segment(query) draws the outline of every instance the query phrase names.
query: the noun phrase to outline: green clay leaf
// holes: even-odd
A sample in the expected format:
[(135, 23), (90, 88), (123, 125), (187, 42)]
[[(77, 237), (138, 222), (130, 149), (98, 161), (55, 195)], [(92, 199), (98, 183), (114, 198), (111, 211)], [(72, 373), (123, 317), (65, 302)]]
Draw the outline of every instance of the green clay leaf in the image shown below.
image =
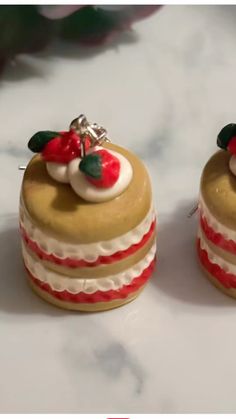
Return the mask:
[(236, 124), (232, 123), (230, 123), (223, 128), (218, 135), (217, 140), (217, 146), (225, 150), (227, 150), (227, 149), (230, 139), (236, 135)]
[(100, 179), (102, 174), (102, 172), (101, 159), (99, 155), (94, 154), (90, 154), (90, 155), (85, 156), (81, 161), (79, 165), (79, 170), (85, 174), (87, 176), (91, 177), (95, 179)]
[(50, 131), (40, 131), (38, 132), (32, 136), (28, 143), (28, 148), (33, 152), (37, 153), (41, 152), (47, 143), (54, 138), (60, 135), (58, 132)]

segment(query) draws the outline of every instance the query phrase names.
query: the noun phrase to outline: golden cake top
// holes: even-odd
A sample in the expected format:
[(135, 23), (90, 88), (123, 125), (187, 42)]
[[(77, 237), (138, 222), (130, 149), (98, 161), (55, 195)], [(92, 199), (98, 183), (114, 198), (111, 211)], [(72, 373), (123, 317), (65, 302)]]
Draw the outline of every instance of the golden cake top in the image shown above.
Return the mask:
[(205, 203), (215, 218), (221, 223), (230, 228), (236, 229), (236, 177), (230, 172), (229, 166), (230, 154), (227, 152), (219, 151), (210, 158), (203, 170), (201, 181), (201, 193)]
[(217, 144), (222, 150), (213, 155), (209, 160), (204, 168), (201, 180), (201, 193), (204, 201), (212, 214), (219, 222), (232, 229), (236, 230), (236, 147), (236, 124), (231, 123), (225, 126), (218, 135), (217, 140)]
[[(150, 181), (147, 171), (141, 160), (129, 151), (107, 141), (94, 140), (92, 136), (88, 135), (88, 131), (80, 135), (74, 129), (70, 129), (69, 134), (64, 132), (58, 133), (48, 131), (40, 132), (34, 135), (28, 143), (31, 150), (38, 153), (29, 163), (24, 174), (21, 197), (22, 203), (28, 216), (35, 225), (51, 236), (69, 243), (89, 243), (110, 240), (123, 235), (134, 229), (147, 217), (152, 205), (152, 195)], [(95, 126), (99, 134), (103, 133), (103, 128)], [(75, 120), (71, 126), (75, 126)]]
[(231, 123), (222, 128), (217, 137), (217, 144), (222, 150), (212, 156), (207, 163), (203, 171), (201, 181), (201, 193), (204, 201), (211, 213), (217, 220), (228, 228), (236, 230), (236, 148), (236, 124)]

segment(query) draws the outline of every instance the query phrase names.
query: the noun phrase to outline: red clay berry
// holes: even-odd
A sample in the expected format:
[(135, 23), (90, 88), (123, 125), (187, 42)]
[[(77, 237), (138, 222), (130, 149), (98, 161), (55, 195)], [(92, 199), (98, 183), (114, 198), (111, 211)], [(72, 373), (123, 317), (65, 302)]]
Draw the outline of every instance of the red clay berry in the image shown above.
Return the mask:
[(119, 177), (120, 173), (120, 162), (118, 158), (105, 149), (101, 149), (85, 156), (80, 163), (79, 168), (85, 175), (88, 181), (95, 186), (99, 188), (109, 188), (113, 186), (117, 181)]
[[(42, 152), (43, 159), (49, 162), (61, 163), (66, 164), (75, 158), (81, 157), (81, 140), (79, 136), (75, 133), (76, 132), (72, 130), (67, 132), (60, 132), (60, 135), (54, 138), (46, 144)], [(88, 136), (85, 140), (85, 147), (87, 151), (90, 146), (90, 140)]]

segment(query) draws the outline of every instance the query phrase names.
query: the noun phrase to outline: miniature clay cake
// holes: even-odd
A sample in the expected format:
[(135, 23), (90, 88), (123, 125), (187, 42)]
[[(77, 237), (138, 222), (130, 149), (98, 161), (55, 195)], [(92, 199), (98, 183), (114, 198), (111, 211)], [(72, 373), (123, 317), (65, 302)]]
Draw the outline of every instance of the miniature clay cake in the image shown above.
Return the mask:
[(120, 306), (134, 299), (143, 289), (154, 269), (156, 254), (156, 220), (153, 206), (151, 186), (149, 176), (142, 162), (130, 151), (109, 142), (105, 129), (95, 124), (89, 124), (85, 117), (82, 115), (71, 123), (69, 131), (58, 132), (40, 131), (29, 140), (28, 147), (36, 154), (26, 168), (22, 184), (20, 203), (20, 226), (23, 258), (30, 285), (39, 296), (53, 304), (66, 309), (88, 311), (106, 310)]
[(236, 298), (236, 124), (228, 124), (220, 131), (217, 141), (217, 145), (222, 149), (212, 156), (204, 168), (201, 180), (199, 205), (200, 215), (200, 222), (198, 238), (198, 253), (201, 264), (209, 279), (219, 288), (224, 292), (232, 297)]

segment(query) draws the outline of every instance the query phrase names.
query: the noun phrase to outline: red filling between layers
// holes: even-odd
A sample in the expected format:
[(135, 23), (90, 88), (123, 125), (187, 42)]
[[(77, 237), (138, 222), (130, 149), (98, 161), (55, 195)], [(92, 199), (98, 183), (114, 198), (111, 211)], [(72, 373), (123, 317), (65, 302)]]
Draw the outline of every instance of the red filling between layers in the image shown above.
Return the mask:
[(130, 294), (135, 292), (146, 283), (149, 279), (154, 269), (155, 265), (156, 257), (155, 257), (147, 268), (143, 271), (141, 275), (133, 279), (132, 283), (129, 285), (125, 285), (121, 288), (117, 290), (103, 291), (97, 291), (92, 294), (88, 294), (81, 292), (76, 294), (72, 294), (67, 291), (55, 291), (51, 288), (49, 284), (43, 282), (36, 278), (31, 274), (27, 268), (26, 269), (32, 280), (39, 288), (48, 293), (59, 300), (63, 301), (67, 301), (73, 303), (90, 303), (107, 302), (118, 299), (126, 299)]
[(207, 239), (217, 246), (218, 246), (225, 250), (234, 254), (236, 254), (236, 243), (232, 240), (228, 240), (220, 233), (214, 231), (212, 227), (209, 226), (207, 222), (205, 217), (201, 214), (200, 221), (201, 227)]
[(226, 272), (218, 265), (217, 264), (210, 261), (206, 250), (201, 248), (200, 243), (200, 239), (198, 239), (197, 242), (197, 247), (199, 258), (204, 268), (215, 278), (226, 288), (236, 288), (236, 275)]
[(119, 251), (109, 256), (99, 256), (96, 261), (90, 262), (80, 259), (64, 258), (60, 258), (52, 254), (48, 254), (39, 247), (37, 243), (30, 239), (22, 226), (20, 228), (21, 234), (24, 240), (27, 245), (40, 259), (49, 261), (56, 264), (72, 268), (83, 267), (95, 267), (102, 264), (110, 264), (121, 260), (133, 254), (146, 244), (149, 239), (153, 233), (155, 229), (156, 225), (156, 220), (154, 220), (151, 225), (149, 231), (145, 234), (140, 242), (131, 246), (127, 249), (123, 251)]

